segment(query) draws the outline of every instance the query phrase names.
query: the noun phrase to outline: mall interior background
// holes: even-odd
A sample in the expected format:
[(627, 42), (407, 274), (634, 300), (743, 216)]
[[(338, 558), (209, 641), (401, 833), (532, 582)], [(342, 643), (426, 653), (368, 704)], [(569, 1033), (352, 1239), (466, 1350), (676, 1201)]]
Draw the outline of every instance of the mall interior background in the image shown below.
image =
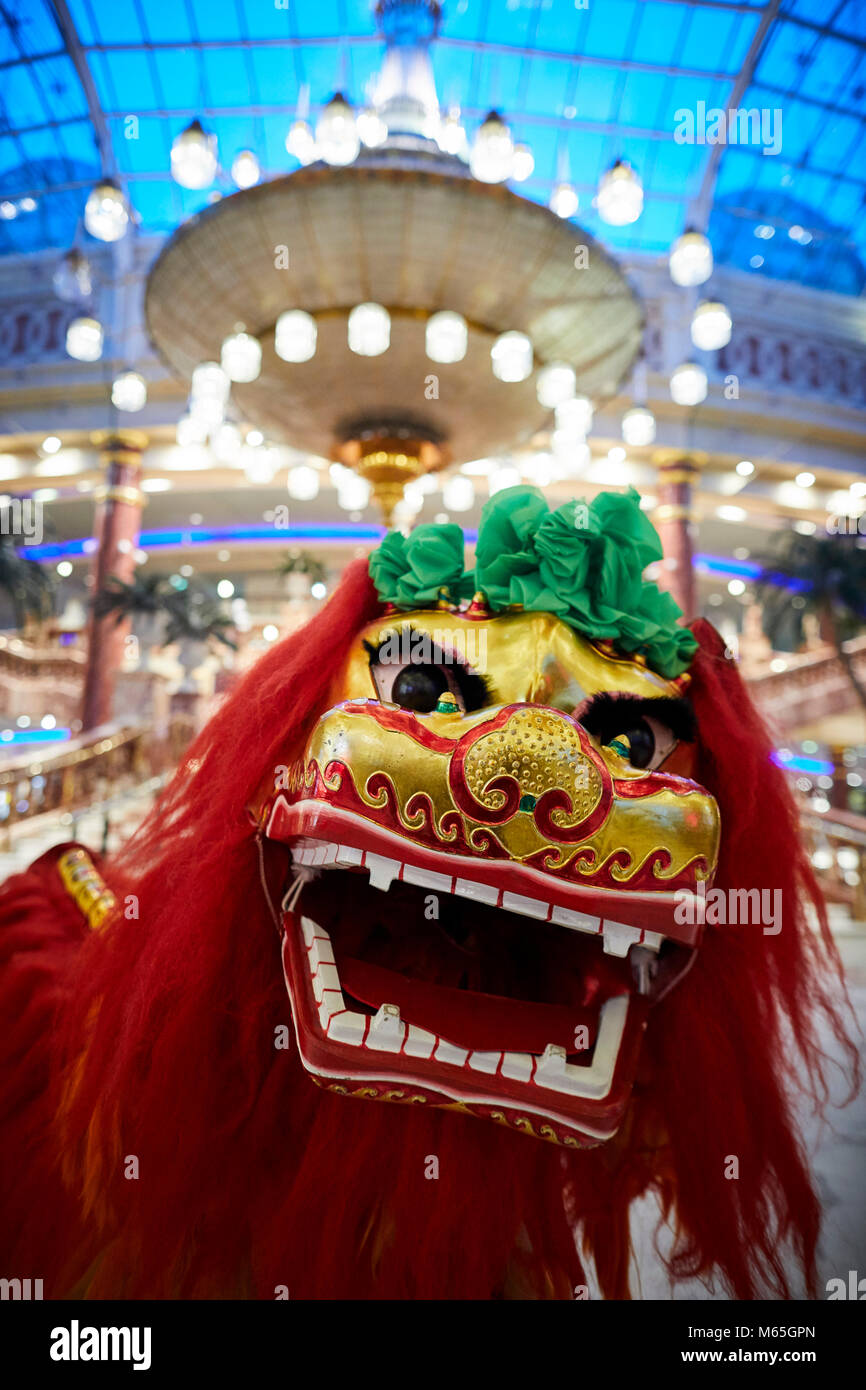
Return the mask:
[[(319, 608), (348, 560), (377, 544), (386, 514), (399, 526), (455, 520), (472, 534), (486, 498), (521, 479), (538, 484), (552, 503), (633, 484), (665, 543), (657, 580), (721, 630), (775, 735), (861, 1011), (866, 997), (866, 193), (866, 6), (856, 0), (646, 0), (385, 0), (202, 0), (144, 5), (137, 0), (9, 0), (0, 13), (0, 864), (2, 877), (65, 838), (111, 849), (134, 828), (197, 728), (261, 652)], [(836, 1134), (813, 1131), (835, 1262), (857, 1259), (864, 1200), (852, 1177), (866, 1145), (864, 1112), (845, 1111)]]

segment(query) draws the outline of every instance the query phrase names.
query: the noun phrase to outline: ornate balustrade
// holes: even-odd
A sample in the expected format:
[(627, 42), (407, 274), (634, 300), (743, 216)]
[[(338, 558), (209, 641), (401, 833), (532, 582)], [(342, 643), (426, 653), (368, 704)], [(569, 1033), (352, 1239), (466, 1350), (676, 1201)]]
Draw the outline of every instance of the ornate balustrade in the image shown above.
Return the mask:
[(163, 738), (155, 738), (152, 726), (145, 724), (104, 726), (64, 745), (61, 751), (44, 753), (34, 751), (0, 761), (0, 824), (8, 837), (17, 823), (52, 814), (75, 813), (166, 772), (179, 760), (194, 733), (194, 719), (187, 714), (173, 714)]
[(847, 907), (853, 920), (860, 923), (866, 922), (866, 818), (843, 810), (833, 809), (830, 813), (822, 814), (806, 809), (803, 814), (803, 825), (806, 839), (812, 850), (820, 852), (817, 864), (813, 859), (816, 875), (826, 900), (830, 903), (842, 904)]
[(0, 718), (12, 722), (22, 715), (27, 715), (37, 725), (44, 716), (52, 715), (58, 726), (69, 725), (79, 714), (86, 657), (83, 650), (54, 646), (38, 646), (17, 637), (0, 634)]
[[(822, 716), (842, 713), (855, 707), (856, 699), (843, 663), (833, 648), (825, 647), (811, 652), (785, 657), (788, 664), (784, 671), (756, 671), (746, 677), (752, 695), (764, 716), (773, 727), (783, 732), (813, 721)], [(866, 686), (866, 635), (845, 643), (845, 651), (852, 660), (854, 672)]]

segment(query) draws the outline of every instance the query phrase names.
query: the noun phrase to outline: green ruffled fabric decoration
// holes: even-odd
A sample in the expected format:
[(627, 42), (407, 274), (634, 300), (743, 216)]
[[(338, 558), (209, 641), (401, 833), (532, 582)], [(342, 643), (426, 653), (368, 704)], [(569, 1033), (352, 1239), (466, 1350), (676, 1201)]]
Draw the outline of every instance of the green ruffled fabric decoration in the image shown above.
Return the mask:
[(464, 575), (464, 536), (461, 528), (455, 524), (422, 524), (415, 528), (407, 538), (398, 532), (389, 532), (370, 558), (369, 571), (381, 600), (401, 608), (422, 608), (436, 603), (443, 588), (450, 602), (456, 602), (473, 593), (471, 576)]
[(698, 645), (694, 636), (677, 622), (682, 613), (675, 601), (642, 575), (647, 565), (662, 558), (662, 547), (656, 531), (640, 507), (639, 495), (633, 488), (623, 493), (601, 493), (590, 504), (572, 500), (551, 512), (540, 490), (522, 485), (499, 492), (482, 508), (474, 575), (462, 571), (462, 532), (458, 526), (418, 526), (408, 539), (391, 532), (371, 558), (370, 571), (381, 598), (404, 608), (434, 603), (444, 585), (452, 600), (480, 589), (493, 612), (514, 608), (552, 613), (589, 639), (611, 639), (623, 653), (643, 653), (650, 667), (671, 680), (687, 668)]

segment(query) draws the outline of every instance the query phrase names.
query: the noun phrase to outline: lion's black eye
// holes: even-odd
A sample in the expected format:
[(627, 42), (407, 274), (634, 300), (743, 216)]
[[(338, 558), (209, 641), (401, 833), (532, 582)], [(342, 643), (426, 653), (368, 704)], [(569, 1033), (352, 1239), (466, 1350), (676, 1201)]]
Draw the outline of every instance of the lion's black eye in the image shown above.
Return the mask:
[(404, 668), (395, 676), (391, 688), (390, 699), (403, 707), (424, 713), (432, 712), (436, 707), (440, 695), (449, 687), (445, 672), (442, 667), (430, 666), (410, 666)]
[(450, 691), (459, 712), (474, 711), (492, 703), (493, 692), (486, 679), (468, 666), (457, 651), (435, 640), (435, 635), (407, 626), (385, 631), (375, 642), (363, 641), (369, 660), (372, 679), (378, 699), (423, 714), (436, 712), (442, 694)]
[(640, 770), (654, 770), (660, 767), (673, 751), (679, 740), (694, 742), (697, 731), (693, 712), (686, 699), (662, 697), (646, 698), (625, 693), (601, 692), (593, 696), (582, 709), (579, 716), (581, 724), (601, 745), (612, 749), (633, 767)]
[(624, 733), (606, 741), (607, 745), (615, 749), (635, 767), (642, 769), (648, 768), (652, 762), (656, 751), (656, 739), (651, 729), (644, 721), (640, 721), (637, 725)]

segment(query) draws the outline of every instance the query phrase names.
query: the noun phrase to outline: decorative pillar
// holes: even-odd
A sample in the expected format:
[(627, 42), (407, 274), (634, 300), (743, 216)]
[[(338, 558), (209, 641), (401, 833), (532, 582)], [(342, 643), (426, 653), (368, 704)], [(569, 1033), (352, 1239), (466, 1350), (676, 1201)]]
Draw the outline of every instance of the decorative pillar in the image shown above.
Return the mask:
[[(147, 435), (135, 430), (101, 431), (93, 436), (93, 443), (100, 447), (100, 462), (104, 469), (105, 481), (93, 491), (96, 502), (94, 533), (97, 545), (93, 555), (91, 597), (95, 599), (111, 575), (130, 583), (135, 570), (135, 550), (137, 546), (144, 498), (140, 486), (142, 452), (147, 443)], [(115, 613), (99, 619), (91, 608), (88, 627), (88, 643), (82, 714), (83, 730), (88, 730), (111, 721), (115, 679), (123, 660), (129, 621), (117, 623)]]
[(671, 593), (683, 612), (686, 622), (696, 617), (696, 590), (693, 560), (693, 490), (700, 476), (700, 466), (694, 459), (663, 453), (654, 457), (658, 467), (658, 503), (653, 519), (661, 539), (663, 550), (663, 559), (658, 578), (659, 587)]

